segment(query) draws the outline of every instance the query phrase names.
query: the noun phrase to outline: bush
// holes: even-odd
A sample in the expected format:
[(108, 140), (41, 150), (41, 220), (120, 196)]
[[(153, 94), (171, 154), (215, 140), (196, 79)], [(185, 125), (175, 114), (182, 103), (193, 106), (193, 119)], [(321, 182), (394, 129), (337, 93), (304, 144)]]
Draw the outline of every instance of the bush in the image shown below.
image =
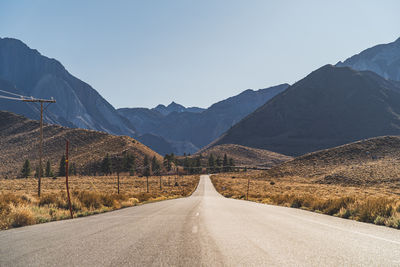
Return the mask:
[(87, 191), (82, 191), (77, 194), (77, 197), (79, 200), (83, 205), (85, 207), (89, 209), (97, 209), (101, 207), (102, 206), (102, 202), (99, 193)]
[(34, 224), (36, 221), (32, 213), (27, 207), (23, 206), (22, 207), (14, 208), (10, 216), (11, 220), (11, 225), (14, 227), (18, 227), (30, 225)]

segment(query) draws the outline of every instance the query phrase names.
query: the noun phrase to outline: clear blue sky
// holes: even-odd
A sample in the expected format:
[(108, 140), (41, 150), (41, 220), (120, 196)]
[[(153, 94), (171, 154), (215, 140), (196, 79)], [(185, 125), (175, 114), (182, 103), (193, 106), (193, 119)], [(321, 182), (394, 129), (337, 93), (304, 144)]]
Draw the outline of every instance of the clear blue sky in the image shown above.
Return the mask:
[(324, 64), (335, 63), (376, 44), (392, 42), (400, 36), (400, 1), (337, 0), (333, 1), (313, 0), (298, 1), (236, 0), (146, 0), (86, 1), (76, 0), (60, 1), (46, 0), (28, 1), (2, 0), (0, 4), (0, 36), (17, 38), (49, 57), (58, 59), (71, 73), (94, 87), (115, 107), (151, 107), (160, 103), (167, 104), (173, 100), (186, 106), (206, 107), (215, 102), (236, 94), (248, 88), (259, 89), (286, 82), (293, 83)]

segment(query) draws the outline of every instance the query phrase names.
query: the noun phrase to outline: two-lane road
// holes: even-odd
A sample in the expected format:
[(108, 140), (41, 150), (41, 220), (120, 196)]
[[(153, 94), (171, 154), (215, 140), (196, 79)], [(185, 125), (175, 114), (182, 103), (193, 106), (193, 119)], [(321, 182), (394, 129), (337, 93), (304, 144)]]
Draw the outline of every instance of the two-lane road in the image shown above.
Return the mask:
[(299, 210), (224, 198), (216, 192), (208, 176), (202, 176), (197, 190), (191, 197), (148, 204), (84, 218), (49, 223), (4, 231), (0, 232), (0, 266), (69, 266), (118, 266), (122, 265), (149, 266), (272, 266), (276, 265), (283, 266), (293, 265), (300, 266), (337, 266), (350, 265), (381, 266), (400, 266), (400, 231), (393, 229), (337, 218)]

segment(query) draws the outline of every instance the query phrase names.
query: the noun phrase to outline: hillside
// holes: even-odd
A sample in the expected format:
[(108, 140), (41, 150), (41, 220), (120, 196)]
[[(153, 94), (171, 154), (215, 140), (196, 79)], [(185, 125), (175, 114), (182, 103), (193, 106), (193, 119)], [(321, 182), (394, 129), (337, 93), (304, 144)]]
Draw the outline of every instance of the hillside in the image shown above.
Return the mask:
[(126, 108), (118, 110), (121, 115), (126, 117), (135, 127), (140, 135), (148, 133), (162, 137), (165, 141), (150, 142), (145, 144), (150, 146), (156, 151), (160, 153), (165, 150), (165, 145), (159, 148), (158, 144), (170, 142), (172, 147), (176, 146), (172, 142), (183, 142), (187, 148), (193, 148), (193, 151), (169, 151), (176, 154), (193, 153), (210, 143), (235, 124), (271, 99), (278, 94), (284, 91), (290, 85), (285, 84), (255, 91), (249, 89), (237, 95), (214, 104), (207, 109), (202, 111), (196, 110), (197, 112), (189, 111), (193, 108), (186, 108), (173, 102), (168, 107), (168, 112), (162, 112), (160, 106), (154, 109), (132, 108)]
[(347, 67), (335, 67), (331, 65), (327, 65), (313, 72), (303, 79), (296, 83), (251, 114), (233, 127), (214, 143), (214, 145), (231, 143), (269, 150), (287, 155), (296, 156), (311, 152), (344, 144), (367, 138), (386, 135), (400, 135), (400, 87), (398, 83), (391, 82), (372, 72), (367, 71), (361, 72), (353, 70)]
[(307, 154), (282, 164), (271, 169), (266, 172), (266, 176), (277, 177), (285, 177), (289, 179), (298, 177), (307, 179), (315, 183), (324, 184), (359, 185), (366, 185), (387, 184), (400, 189), (400, 168), (398, 167), (400, 163), (400, 136), (382, 136), (356, 142), (336, 147)]
[[(70, 162), (76, 163), (78, 169), (86, 167), (101, 160), (108, 153), (112, 156), (121, 156), (124, 150), (134, 155), (136, 159), (136, 164), (139, 168), (143, 162), (144, 155), (151, 157), (155, 156), (161, 161), (162, 157), (149, 148), (130, 137), (124, 136), (115, 136), (102, 132), (90, 130), (69, 128), (53, 125), (44, 125), (44, 163), (48, 160), (50, 160), (55, 171), (61, 157), (65, 151), (65, 139), (70, 140)], [(8, 112), (0, 111), (0, 177), (14, 177), (19, 173), (23, 163), (27, 159), (31, 160), (32, 169), (38, 164), (39, 132), (39, 122)]]
[[(61, 63), (54, 59), (49, 58), (42, 55), (36, 50), (30, 48), (19, 40), (10, 38), (0, 38), (0, 79), (7, 82), (9, 84), (0, 83), (0, 89), (4, 90), (9, 89), (13, 93), (40, 98), (47, 98), (54, 97), (57, 103), (49, 106), (46, 113), (45, 122), (54, 123), (65, 126), (103, 131), (113, 134), (134, 136), (135, 132), (134, 126), (117, 112), (98, 92), (89, 85), (70, 74)], [(0, 106), (2, 110), (7, 110), (34, 119), (38, 119), (37, 112), (26, 112), (26, 108), (22, 105), (17, 105), (15, 101), (0, 99)], [(25, 104), (35, 107), (35, 105)]]
[(240, 166), (248, 166), (267, 167), (271, 167), (282, 163), (292, 159), (292, 157), (287, 156), (266, 150), (252, 148), (239, 145), (229, 144), (223, 144), (225, 145), (220, 145), (201, 150), (194, 155), (195, 156), (209, 157), (212, 153), (216, 157), (223, 158), (225, 154), (230, 158), (234, 160), (235, 165)]
[(381, 44), (365, 50), (358, 54), (351, 57), (347, 59), (343, 62), (339, 62), (335, 65), (340, 67), (347, 66), (353, 69), (362, 71), (367, 70), (372, 71), (387, 79), (395, 80), (400, 81), (400, 37), (394, 42), (386, 44)]

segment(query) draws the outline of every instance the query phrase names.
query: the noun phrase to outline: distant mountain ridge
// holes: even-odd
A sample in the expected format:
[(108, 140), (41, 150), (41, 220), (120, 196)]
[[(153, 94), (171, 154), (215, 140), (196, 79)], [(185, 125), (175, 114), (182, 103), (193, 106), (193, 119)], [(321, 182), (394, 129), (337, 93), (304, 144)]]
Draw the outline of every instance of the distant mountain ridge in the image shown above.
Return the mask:
[[(45, 119), (49, 122), (67, 126), (104, 131), (113, 134), (134, 136), (135, 132), (134, 126), (117, 112), (100, 94), (89, 85), (73, 76), (56, 59), (51, 59), (40, 54), (37, 50), (31, 49), (22, 42), (16, 39), (8, 38), (0, 38), (0, 79), (9, 83), (8, 89), (15, 86), (14, 90), (18, 91), (22, 95), (44, 98), (54, 97), (57, 103), (50, 105), (47, 110)], [(9, 110), (26, 116), (33, 119), (37, 119), (37, 113), (33, 114), (22, 109), (18, 108), (22, 105), (17, 105), (14, 100), (14, 106)], [(10, 106), (10, 100), (0, 99), (0, 108)]]
[(395, 80), (400, 81), (400, 37), (397, 40), (391, 43), (385, 44), (381, 44), (365, 50), (358, 54), (351, 57), (347, 59), (343, 62), (339, 62), (335, 65), (339, 67), (347, 66), (359, 71), (370, 70), (387, 79)]
[(328, 148), (371, 137), (387, 135), (400, 135), (400, 88), (399, 83), (389, 81), (370, 71), (358, 71), (345, 67), (335, 67), (331, 65), (326, 65), (308, 75), (271, 100), (234, 126), (221, 137), (212, 144), (236, 144), (269, 150), (287, 155), (296, 156), (322, 149)]
[[(180, 155), (184, 152), (193, 154), (199, 149), (210, 143), (235, 124), (274, 97), (288, 88), (289, 84), (282, 84), (271, 88), (261, 89), (256, 91), (249, 89), (237, 95), (221, 101), (200, 112), (191, 112), (186, 108), (173, 102), (169, 106), (171, 111), (165, 115), (158, 111), (160, 107), (154, 109), (134, 108), (128, 108), (118, 109), (119, 113), (130, 121), (141, 135), (148, 134), (152, 134), (151, 140), (148, 136), (142, 139), (139, 135), (138, 139), (155, 150), (160, 153), (167, 147), (166, 142), (176, 147), (176, 141), (188, 148), (193, 148), (189, 151), (180, 151)], [(154, 136), (160, 136), (157, 141)], [(164, 147), (159, 147), (162, 143)]]
[(180, 112), (185, 112), (200, 113), (206, 109), (195, 107), (191, 107), (187, 108), (182, 105), (178, 104), (174, 102), (172, 102), (167, 106), (161, 104), (152, 109), (153, 110), (158, 112), (164, 116), (168, 115), (173, 112), (182, 113)]

